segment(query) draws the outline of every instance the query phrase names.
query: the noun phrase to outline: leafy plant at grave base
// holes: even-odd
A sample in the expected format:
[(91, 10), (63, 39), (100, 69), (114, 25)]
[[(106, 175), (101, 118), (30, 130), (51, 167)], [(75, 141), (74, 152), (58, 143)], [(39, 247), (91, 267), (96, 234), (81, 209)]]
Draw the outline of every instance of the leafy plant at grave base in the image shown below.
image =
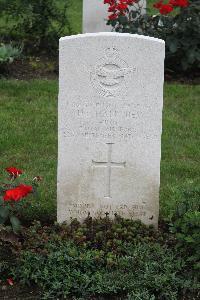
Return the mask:
[(199, 43), (200, 21), (200, 0), (169, 0), (166, 2), (161, 0), (154, 4), (154, 8), (159, 9), (159, 14), (152, 16), (145, 14), (141, 15), (141, 8), (137, 0), (127, 0), (123, 1), (117, 0), (104, 0), (104, 3), (109, 5), (108, 10), (109, 14), (107, 24), (112, 26), (115, 31), (141, 34), (159, 38), (165, 40), (166, 46), (166, 68), (170, 70), (183, 72), (190, 70), (197, 70), (200, 66), (200, 47)]
[[(70, 225), (65, 224), (61, 225), (55, 225), (52, 227), (41, 227), (40, 223), (36, 222), (34, 226), (29, 229), (25, 234), (25, 247), (28, 240), (28, 247), (37, 247), (41, 245), (41, 241), (51, 239), (55, 239), (62, 240), (66, 238), (72, 240), (75, 244), (107, 252), (111, 251), (115, 254), (123, 254), (123, 243), (128, 241), (133, 242), (137, 241), (144, 242), (149, 242), (158, 241), (161, 243), (174, 243), (170, 236), (166, 233), (161, 234), (160, 232), (155, 230), (152, 226), (147, 227), (138, 221), (127, 220), (116, 216), (114, 223), (107, 217), (100, 219), (87, 218), (83, 224), (80, 224), (76, 219), (72, 221)], [(39, 245), (37, 245), (37, 240), (39, 240)]]
[[(35, 177), (32, 182), (32, 185), (27, 185), (19, 182), (19, 176), (23, 173), (21, 170), (14, 167), (9, 167), (5, 169), (9, 174), (9, 178), (2, 183), (0, 187), (0, 224), (6, 224), (10, 223), (12, 227), (14, 233), (19, 233), (21, 226), (19, 218), (20, 214), (20, 210), (22, 210), (24, 205), (22, 198), (26, 197), (31, 193), (36, 194), (36, 188), (41, 177)], [(25, 205), (30, 205), (27, 201)]]
[(107, 217), (101, 220), (93, 220), (88, 217), (82, 225), (74, 219), (70, 225), (64, 224), (60, 225), (56, 224), (50, 227), (46, 226), (42, 227), (39, 222), (35, 222), (33, 226), (27, 229), (23, 233), (24, 242), (18, 255), (17, 266), (13, 266), (10, 274), (23, 285), (28, 285), (37, 284), (42, 293), (42, 299), (52, 299), (70, 296), (82, 297), (86, 299), (91, 296), (98, 295), (127, 295), (128, 299), (133, 299), (134, 296), (140, 299), (163, 299), (170, 300), (177, 299), (187, 291), (192, 292), (197, 295), (198, 286), (194, 279), (186, 274), (184, 259), (180, 256), (180, 252), (175, 249), (174, 239), (170, 235), (155, 231), (152, 227), (146, 227), (137, 221), (125, 220), (118, 217), (113, 222)]
[(195, 270), (197, 275), (200, 274), (200, 187), (195, 188), (197, 189), (192, 190), (188, 190), (184, 192), (182, 201), (178, 203), (177, 208), (172, 218), (172, 223), (170, 228), (171, 232), (176, 234), (177, 242), (178, 240), (177, 246), (179, 250), (187, 257), (187, 261), (190, 267), (190, 271), (194, 272)]
[(132, 292), (128, 293), (127, 299), (125, 300), (137, 300), (135, 299), (140, 300), (156, 300), (155, 296), (154, 295), (150, 295), (152, 294), (147, 290), (143, 290), (140, 289), (136, 290)]
[(4, 43), (0, 44), (0, 74), (4, 72), (6, 68), (7, 65), (11, 63), (16, 59), (20, 57), (22, 52), (22, 48), (15, 46), (14, 46), (11, 44), (2, 44)]
[(0, 0), (0, 17), (6, 20), (4, 27), (2, 30), (2, 35), (6, 41), (15, 40), (23, 42), (26, 52), (33, 53), (37, 52), (40, 50), (44, 50), (53, 55), (57, 52), (58, 46), (58, 38), (67, 34), (71, 34), (71, 27), (67, 15), (69, 0), (62, 2), (54, 0), (20, 0), (14, 1)]

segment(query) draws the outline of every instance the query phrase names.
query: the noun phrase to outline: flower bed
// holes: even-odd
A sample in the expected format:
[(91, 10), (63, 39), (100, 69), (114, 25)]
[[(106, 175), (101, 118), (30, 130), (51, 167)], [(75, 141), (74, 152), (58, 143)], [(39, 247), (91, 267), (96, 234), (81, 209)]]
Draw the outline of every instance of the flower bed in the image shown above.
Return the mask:
[(170, 70), (172, 72), (178, 72), (183, 74), (187, 71), (197, 72), (200, 65), (200, 50), (199, 43), (200, 21), (200, 0), (170, 0), (166, 1), (160, 0), (154, 4), (154, 8), (158, 10), (158, 14), (152, 16), (148, 14), (141, 14), (142, 8), (138, 0), (104, 0), (104, 4), (108, 5), (108, 25), (112, 25), (113, 29), (118, 32), (125, 32), (141, 34), (156, 37), (165, 40), (166, 44), (166, 59), (165, 66), (166, 70)]

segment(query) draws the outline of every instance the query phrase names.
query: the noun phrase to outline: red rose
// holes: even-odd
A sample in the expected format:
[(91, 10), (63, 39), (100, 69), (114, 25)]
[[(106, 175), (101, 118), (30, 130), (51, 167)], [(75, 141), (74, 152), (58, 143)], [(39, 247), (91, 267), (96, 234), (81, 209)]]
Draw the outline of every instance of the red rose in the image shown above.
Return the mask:
[(159, 9), (162, 7), (163, 3), (163, 1), (162, 0), (153, 4), (153, 7)]
[(4, 201), (10, 201), (8, 200), (18, 201), (22, 198), (21, 194), (19, 190), (20, 189), (14, 188), (16, 189), (7, 190), (5, 193), (4, 198), (3, 196)]
[(5, 169), (11, 176), (16, 178), (17, 177), (23, 173), (22, 170), (18, 169), (14, 167), (9, 167)]
[(13, 189), (7, 190), (5, 193), (4, 198), (3, 196), (4, 201), (10, 201), (8, 200), (18, 201), (22, 198), (27, 196), (29, 193), (33, 191), (33, 190), (32, 186), (24, 185), (22, 184), (17, 187)]
[(116, 5), (113, 5), (108, 8), (108, 12), (115, 12), (116, 10)]
[(108, 16), (109, 20), (114, 20), (118, 18), (118, 15), (114, 13), (115, 14), (112, 14)]
[(176, 7), (185, 7), (189, 6), (189, 1), (187, 0), (170, 0), (169, 3), (170, 4)]
[(172, 10), (173, 12), (173, 7), (171, 5), (167, 4), (163, 4), (160, 8), (159, 11), (162, 15), (165, 15), (171, 12)]
[(27, 194), (28, 194), (33, 191), (33, 190), (32, 186), (30, 186), (21, 184), (20, 183), (19, 188), (21, 191), (23, 197), (27, 196)]
[(119, 3), (116, 7), (119, 11), (122, 11), (127, 9), (128, 8), (127, 4), (123, 3)]

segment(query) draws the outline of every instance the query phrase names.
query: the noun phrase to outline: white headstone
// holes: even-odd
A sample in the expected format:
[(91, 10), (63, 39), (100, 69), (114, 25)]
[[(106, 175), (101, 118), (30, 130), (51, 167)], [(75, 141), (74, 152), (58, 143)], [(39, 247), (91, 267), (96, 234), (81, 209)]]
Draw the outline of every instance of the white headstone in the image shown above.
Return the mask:
[[(107, 11), (109, 6), (103, 3), (103, 0), (83, 0), (83, 33), (107, 32), (111, 32), (112, 28), (111, 26), (106, 25), (107, 19), (109, 14)], [(146, 5), (146, 0), (140, 0), (138, 4), (135, 4), (135, 8), (138, 5), (142, 6), (142, 13), (146, 12), (145, 11)]]
[(126, 218), (139, 219), (146, 224), (153, 224), (157, 227), (159, 208), (159, 196), (162, 118), (164, 58), (164, 41), (144, 36), (115, 33), (100, 33), (98, 34), (86, 34), (60, 38), (59, 112), (58, 139), (58, 222), (70, 221), (70, 218), (85, 219), (89, 214), (93, 217), (104, 217), (107, 212), (112, 219), (116, 213)]

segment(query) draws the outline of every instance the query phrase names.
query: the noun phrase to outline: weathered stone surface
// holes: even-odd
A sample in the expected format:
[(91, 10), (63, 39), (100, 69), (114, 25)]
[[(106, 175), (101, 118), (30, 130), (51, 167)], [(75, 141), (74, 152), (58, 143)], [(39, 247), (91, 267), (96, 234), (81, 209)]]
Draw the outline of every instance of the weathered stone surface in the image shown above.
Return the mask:
[(161, 137), (162, 123), (164, 42), (153, 38), (135, 35), (112, 33), (101, 33), (97, 34), (87, 34), (61, 38), (60, 43), (59, 111), (58, 142), (58, 221), (60, 222), (74, 218), (82, 220), (89, 214), (94, 217), (104, 216), (107, 211), (110, 217), (114, 217), (115, 213), (127, 218), (140, 219), (145, 223), (157, 225), (158, 220), (161, 146)]
[[(112, 28), (111, 26), (106, 25), (106, 20), (108, 16), (108, 11), (107, 13), (108, 5), (103, 4), (103, 0), (83, 0), (83, 33), (107, 32), (111, 32)], [(139, 4), (142, 8), (142, 13), (146, 12), (145, 11), (146, 5), (146, 0), (140, 0)], [(137, 7), (137, 4), (134, 5)]]

